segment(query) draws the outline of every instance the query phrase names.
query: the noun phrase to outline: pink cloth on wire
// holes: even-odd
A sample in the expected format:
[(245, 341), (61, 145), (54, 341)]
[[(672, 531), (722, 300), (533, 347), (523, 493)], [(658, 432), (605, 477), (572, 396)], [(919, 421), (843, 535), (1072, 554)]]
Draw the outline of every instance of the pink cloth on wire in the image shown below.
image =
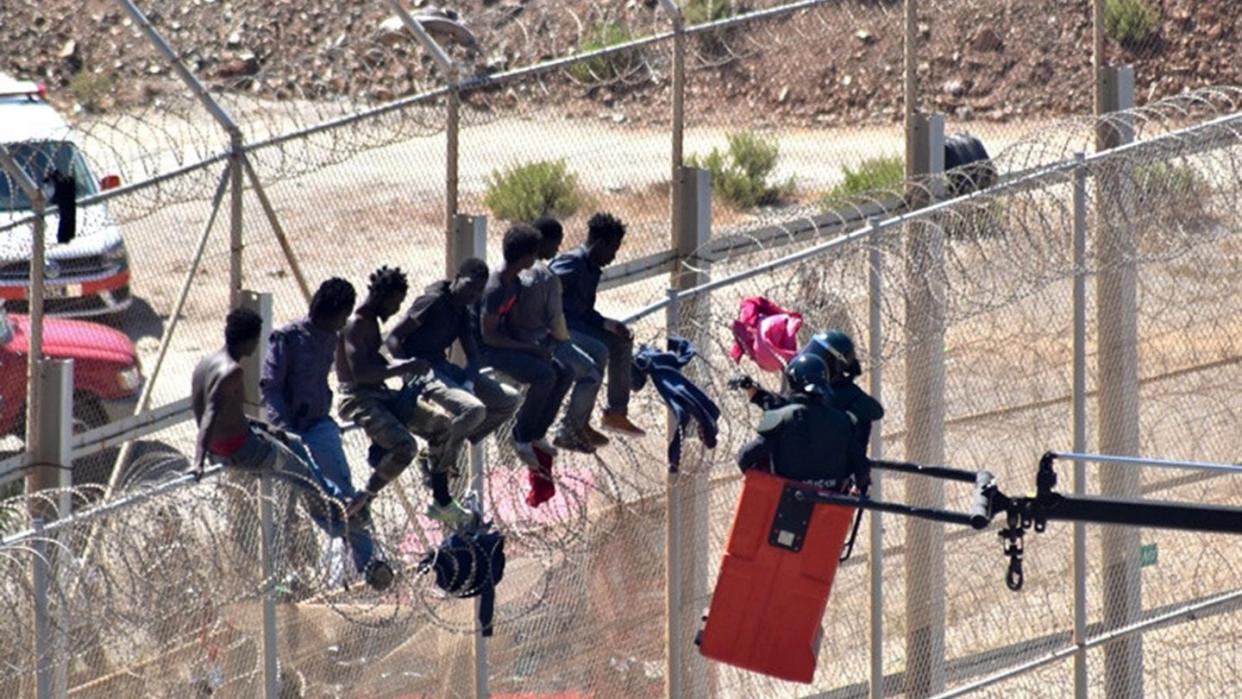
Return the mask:
[(732, 325), (735, 343), (729, 355), (738, 363), (743, 355), (747, 356), (762, 370), (772, 372), (782, 372), (785, 366), (798, 352), (797, 334), (804, 322), (800, 313), (786, 310), (764, 297), (749, 297), (741, 302), (738, 317)]

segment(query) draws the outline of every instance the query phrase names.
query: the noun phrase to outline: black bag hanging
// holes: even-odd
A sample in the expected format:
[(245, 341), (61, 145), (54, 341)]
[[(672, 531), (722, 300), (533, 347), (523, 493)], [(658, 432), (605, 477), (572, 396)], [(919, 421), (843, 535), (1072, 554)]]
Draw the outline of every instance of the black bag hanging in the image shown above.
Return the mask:
[(53, 185), (53, 194), (50, 201), (58, 207), (59, 219), (57, 237), (58, 243), (63, 244), (69, 243), (76, 235), (77, 230), (76, 211), (76, 182), (73, 176), (54, 169), (45, 179)]
[(461, 598), (480, 597), (481, 602), (478, 614), (483, 636), (490, 637), (493, 632), (492, 623), (494, 614), (495, 586), (502, 580), (505, 566), (504, 535), (485, 526), (473, 532), (465, 533), (455, 533), (444, 540), (437, 549), (427, 554), (420, 562), (420, 569), (434, 572), (436, 585), (450, 595)]

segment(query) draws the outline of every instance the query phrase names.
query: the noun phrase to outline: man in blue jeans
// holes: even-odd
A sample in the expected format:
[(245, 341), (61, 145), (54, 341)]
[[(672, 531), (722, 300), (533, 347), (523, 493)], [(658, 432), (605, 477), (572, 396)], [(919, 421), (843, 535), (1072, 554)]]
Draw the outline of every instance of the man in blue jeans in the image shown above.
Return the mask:
[(592, 357), (601, 372), (606, 370), (608, 383), (604, 415), (600, 423), (604, 429), (632, 436), (643, 436), (646, 432), (629, 420), (628, 411), (631, 389), (631, 370), (633, 350), (632, 332), (620, 321), (604, 317), (595, 309), (597, 292), (602, 270), (614, 260), (625, 235), (625, 225), (612, 214), (598, 212), (588, 220), (588, 237), (584, 245), (562, 254), (553, 260), (551, 268), (560, 280), (563, 294), (563, 310), (573, 343)]
[(551, 455), (556, 451), (545, 439), (546, 433), (559, 411), (560, 405), (573, 380), (573, 373), (554, 358), (553, 353), (545, 344), (528, 339), (515, 332), (512, 315), (523, 289), (518, 274), (534, 265), (541, 240), (539, 232), (527, 224), (515, 224), (506, 231), (502, 244), (505, 265), (491, 274), (483, 295), (480, 325), (486, 363), (527, 386), (527, 394), (517, 414), (512, 439), (517, 456), (531, 469), (542, 469), (533, 446)]
[(518, 338), (543, 344), (552, 351), (554, 359), (572, 372), (573, 383), (564, 415), (553, 439), (553, 445), (559, 448), (582, 453), (593, 453), (596, 447), (607, 444), (608, 438), (590, 427), (589, 421), (603, 378), (603, 373), (592, 358), (572, 343), (562, 308), (562, 289), (558, 278), (551, 271), (546, 262), (556, 256), (563, 239), (563, 228), (555, 218), (543, 217), (530, 224), (541, 234), (538, 258), (532, 266), (519, 274), (522, 287), (516, 304), (510, 314), (510, 329)]
[[(322, 283), (311, 299), (308, 316), (273, 332), (270, 337), (270, 349), (263, 366), (260, 388), (267, 418), (271, 424), (300, 438), (307, 448), (323, 479), (346, 499), (351, 501), (359, 495), (352, 483), (350, 467), (343, 448), (339, 426), (331, 416), (333, 395), (327, 380), (333, 365), (339, 333), (352, 312), (356, 298), (355, 288), (345, 279), (333, 278)], [(374, 541), (370, 531), (360, 526), (347, 526), (338, 513), (312, 507), (310, 511), (313, 519), (330, 537), (346, 537), (357, 570), (364, 574), (368, 584), (381, 589), (391, 582), (392, 572), (387, 563), (375, 556)]]
[[(519, 397), (516, 391), (480, 373), (482, 360), (471, 323), (470, 310), (480, 299), (489, 276), (488, 264), (477, 258), (468, 258), (461, 263), (454, 279), (436, 282), (412, 303), (405, 316), (388, 334), (385, 343), (391, 354), (398, 359), (422, 358), (431, 364), (430, 375), (406, 376), (407, 383), (421, 383), (421, 397), (449, 414), (451, 423), (443, 457), (446, 463), (443, 469), (451, 472), (455, 469), (461, 447), (465, 440), (477, 445), (517, 411)], [(460, 343), (466, 362), (464, 367), (450, 361), (447, 353), (455, 341)]]

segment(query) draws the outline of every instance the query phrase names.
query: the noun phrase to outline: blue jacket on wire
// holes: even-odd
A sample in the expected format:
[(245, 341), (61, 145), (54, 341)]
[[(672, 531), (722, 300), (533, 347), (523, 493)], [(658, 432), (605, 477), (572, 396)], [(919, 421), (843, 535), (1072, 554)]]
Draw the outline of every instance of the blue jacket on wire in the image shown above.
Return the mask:
[(697, 423), (703, 443), (709, 448), (714, 448), (717, 443), (720, 410), (714, 401), (696, 385), (683, 375), (682, 370), (698, 353), (691, 341), (678, 337), (670, 337), (667, 342), (668, 349), (664, 352), (643, 344), (635, 354), (632, 365), (632, 384), (634, 392), (640, 390), (649, 379), (666, 405), (672, 410), (677, 420), (677, 429), (670, 442), (668, 449), (668, 459), (671, 471), (676, 472), (680, 462), (682, 440), (691, 419)]

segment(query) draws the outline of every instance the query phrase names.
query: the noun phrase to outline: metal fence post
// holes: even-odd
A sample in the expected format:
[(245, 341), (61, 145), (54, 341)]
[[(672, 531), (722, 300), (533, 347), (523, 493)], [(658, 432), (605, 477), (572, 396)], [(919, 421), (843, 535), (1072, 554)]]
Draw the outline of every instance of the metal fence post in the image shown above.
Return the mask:
[(43, 315), (44, 309), (46, 224), (45, 220), (46, 198), (42, 189), (12, 157), (5, 146), (0, 143), (0, 167), (28, 198), (34, 215), (30, 257), (30, 283), (28, 295), (29, 309), (29, 350), (27, 359), (26, 424), (25, 444), (28, 452), (33, 452), (39, 448), (38, 440), (40, 435), (40, 407), (43, 393), (39, 384), (38, 363), (43, 354)]
[(447, 98), (446, 155), (446, 217), (448, 232), (452, 235), (458, 210), (460, 113), (460, 93), (456, 78), (452, 76), (451, 88)]
[[(34, 466), (27, 477), (27, 494), (33, 495), (46, 491), (56, 491), (54, 502), (49, 496), (29, 498), (31, 514), (36, 531), (42, 529), (47, 523), (71, 515), (72, 455), (70, 444), (72, 430), (73, 360), (41, 360), (35, 364), (42, 395), (35, 421), (41, 431), (35, 440), (36, 447), (29, 451)], [(34, 625), (37, 662), (37, 697), (63, 697), (68, 695), (68, 648), (62, 623), (53, 622), (48, 590), (53, 586), (63, 589), (58, 570), (59, 546), (48, 546), (48, 541), (39, 536), (34, 542), (32, 575), (35, 595)]]
[[(944, 231), (934, 220), (928, 224), (915, 224), (905, 230), (905, 263), (908, 289), (904, 343), (906, 352), (905, 403), (906, 424), (905, 455), (909, 461), (931, 464), (943, 463), (945, 451), (944, 431), (945, 403), (944, 336), (945, 332)], [(912, 697), (928, 696), (943, 690), (945, 680), (944, 633), (945, 608), (944, 525), (909, 518), (906, 522), (906, 692)], [(944, 124), (942, 115), (919, 115), (914, 120), (917, 128), (907, 136), (913, 140), (915, 174), (926, 182), (910, 188), (911, 206), (926, 205), (939, 196), (944, 168)], [(940, 508), (944, 503), (943, 483), (935, 479), (909, 479), (906, 494), (910, 504)]]
[(459, 66), (398, 0), (386, 0), (390, 8), (397, 16), (405, 29), (411, 33), (441, 71), (449, 88), (447, 99), (446, 132), (446, 196), (445, 200), (446, 216), (446, 237), (453, 238), (458, 205), (458, 192), (459, 180), (458, 173), (460, 102), (460, 80), (462, 72)]
[[(52, 628), (50, 616), (48, 588), (50, 584), (51, 575), (46, 542), (42, 536), (38, 536), (31, 542), (33, 571), (34, 609), (34, 639), (36, 662), (36, 698), (41, 699), (51, 699), (53, 695), (53, 671), (50, 663), (52, 654)], [(40, 532), (46, 524), (42, 518), (36, 518), (32, 521), (34, 532)]]
[[(258, 506), (260, 522), (260, 539), (259, 556), (261, 561), (263, 634), (262, 644), (264, 676), (264, 696), (268, 699), (276, 699), (279, 694), (279, 678), (277, 616), (275, 593), (275, 579), (276, 561), (272, 479), (267, 473), (259, 477)], [(263, 419), (259, 386), (263, 363), (268, 350), (268, 343), (273, 324), (273, 294), (243, 290), (240, 294), (241, 306), (256, 311), (263, 320), (260, 343), (253, 354), (240, 362), (243, 370), (245, 390), (245, 411), (251, 418)], [(244, 534), (240, 529), (235, 534), (240, 540)], [(240, 523), (242, 518), (234, 516), (233, 521)]]
[[(453, 217), (453, 234), (448, 240), (446, 278), (453, 279), (460, 263), (471, 256), (486, 260), (487, 217), (483, 216), (474, 216), (459, 214)], [(474, 633), (472, 649), (474, 696), (478, 699), (484, 699), (490, 695), (489, 684), (489, 666), (487, 643), (481, 627)], [(483, 444), (468, 444), (468, 453), (471, 481), (470, 490), (475, 495), (480, 513), (484, 512), (485, 494), (485, 448)], [(474, 602), (476, 620), (481, 602), (477, 597)], [(454, 351), (457, 359), (464, 358), (461, 350), (458, 346)]]
[(230, 280), (230, 308), (236, 308), (240, 302), (242, 279), (242, 251), (243, 243), (242, 196), (244, 184), (242, 162), (244, 155), (242, 131), (228, 112), (210, 93), (151, 22), (131, 0), (117, 0), (117, 4), (124, 10), (147, 39), (169, 63), (173, 70), (230, 138), (230, 167), (232, 194), (231, 209)]
[[(1073, 317), (1072, 442), (1075, 453), (1084, 453), (1087, 447), (1086, 442), (1086, 294), (1087, 174), (1084, 162), (1084, 153), (1074, 155), (1080, 166), (1074, 171), (1073, 205), (1074, 213), (1073, 246), (1074, 273), (1073, 292)], [(1085, 645), (1087, 633), (1087, 590), (1086, 586), (1087, 566), (1086, 526), (1083, 522), (1075, 522), (1073, 528), (1073, 588), (1074, 610), (1073, 642), (1077, 647), (1074, 660), (1074, 690), (1076, 699), (1086, 699), (1088, 686), (1087, 652)], [(1086, 493), (1086, 476), (1083, 461), (1073, 461), (1073, 488), (1075, 496)]]
[(686, 40), (684, 15), (678, 5), (672, 0), (659, 0), (659, 4), (670, 17), (674, 34), (671, 91), (672, 120), (671, 165), (673, 206), (677, 207), (679, 182), (678, 173), (684, 162), (684, 113), (685, 91), (685, 52)]
[(230, 161), (230, 308), (238, 308), (241, 302), (243, 280), (244, 216), (243, 207), (244, 175), (242, 161), (244, 156), (239, 131), (232, 135), (232, 154)]
[[(676, 699), (687, 695), (683, 661), (682, 625), (684, 600), (682, 593), (684, 587), (682, 549), (684, 513), (683, 500), (684, 474), (670, 470), (666, 474), (665, 546), (666, 550), (665, 577), (665, 647), (666, 663), (665, 682), (666, 698)], [(667, 292), (669, 303), (666, 310), (666, 322), (670, 332), (680, 327), (681, 321), (680, 303), (677, 289), (671, 287)], [(667, 418), (669, 430), (675, 429), (674, 419), (670, 410)]]
[(906, 134), (905, 153), (905, 172), (907, 179), (920, 173), (915, 166), (917, 147), (917, 142), (913, 134), (917, 127), (917, 15), (917, 0), (904, 0), (903, 81), (903, 103), (904, 125)]
[[(1096, 283), (1098, 414), (1098, 452), (1116, 455), (1137, 455), (1140, 437), (1139, 409), (1136, 241), (1129, 209), (1134, 203), (1124, 158), (1106, 164), (1102, 176), (1096, 178), (1097, 204), (1096, 256), (1098, 267)], [(1138, 621), (1143, 614), (1142, 603), (1138, 529), (1119, 527), (1103, 527), (1101, 543), (1104, 563), (1103, 592), (1103, 621), (1106, 629), (1115, 629)], [(1129, 66), (1102, 68), (1103, 112), (1097, 133), (1097, 149), (1106, 150), (1131, 142), (1134, 137), (1132, 118), (1120, 113), (1133, 108), (1134, 71)], [(1132, 635), (1105, 647), (1105, 692), (1108, 697), (1142, 696), (1143, 680), (1142, 635)], [(1141, 472), (1128, 466), (1107, 464), (1100, 467), (1102, 496), (1127, 498), (1141, 498)]]
[[(668, 476), (668, 496), (666, 519), (670, 574), (668, 584), (677, 586), (668, 592), (668, 622), (667, 635), (669, 672), (666, 678), (668, 697), (681, 697), (710, 693), (711, 671), (703, 664), (686, 665), (684, 650), (691, 641), (693, 628), (699, 616), (698, 612), (688, 607), (696, 595), (706, 591), (707, 541), (709, 510), (707, 478), (696, 479), (697, 473), (685, 471)], [(678, 171), (678, 197), (673, 244), (676, 255), (670, 281), (670, 294), (708, 281), (705, 265), (694, 257), (710, 240), (712, 215), (711, 208), (711, 172), (682, 166)], [(671, 298), (666, 322), (668, 335), (680, 334), (695, 342), (704, 354), (709, 345), (689, 329), (686, 319), (693, 319), (695, 328), (710, 327), (710, 293), (690, 299)], [(670, 410), (667, 425), (670, 437), (675, 425)], [(694, 270), (685, 270), (682, 264), (693, 260)]]
[(263, 641), (264, 695), (266, 699), (278, 699), (280, 686), (279, 677), (277, 621), (275, 598), (274, 526), (272, 477), (263, 473), (259, 479), (259, 506), (261, 537), (260, 550), (263, 578), (262, 589)]
[[(876, 699), (884, 696), (883, 633), (883, 518), (881, 512), (874, 510), (869, 514), (869, 537), (870, 557), (868, 562), (870, 613), (870, 679), (869, 696)], [(869, 371), (869, 387), (872, 396), (882, 403), (882, 343), (883, 257), (881, 251), (881, 231), (878, 219), (869, 219), (870, 237), (868, 288), (869, 322), (868, 327)], [(872, 431), (870, 439), (870, 457), (876, 460), (883, 457), (882, 429), (877, 428)], [(879, 500), (883, 497), (883, 475), (877, 471), (872, 474), (870, 497)]]

